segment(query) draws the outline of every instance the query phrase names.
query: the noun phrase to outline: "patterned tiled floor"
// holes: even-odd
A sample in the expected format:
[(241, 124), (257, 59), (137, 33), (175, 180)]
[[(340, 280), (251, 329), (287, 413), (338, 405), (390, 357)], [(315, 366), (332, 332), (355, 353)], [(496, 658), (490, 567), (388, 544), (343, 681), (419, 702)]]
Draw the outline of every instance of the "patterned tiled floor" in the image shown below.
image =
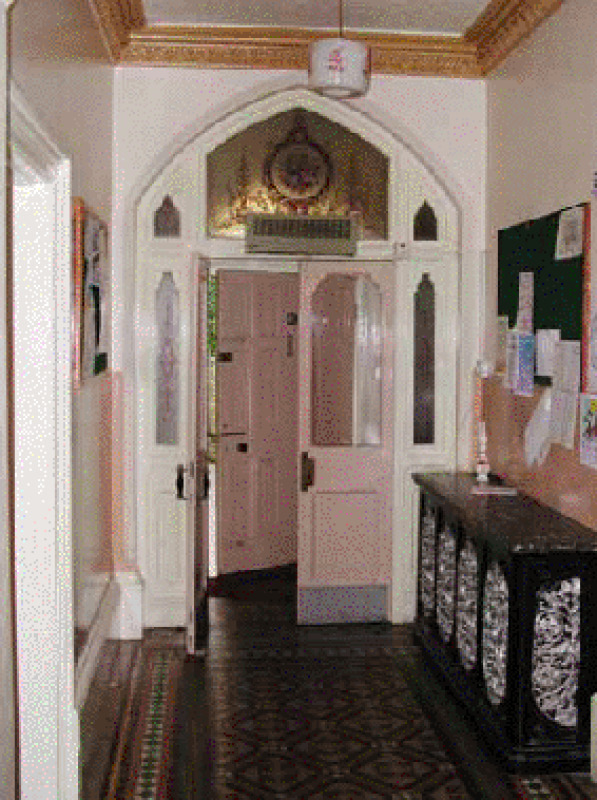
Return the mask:
[[(147, 798), (157, 800), (597, 800), (589, 778), (561, 776), (513, 784), (485, 752), (456, 705), (426, 667), (408, 629), (388, 625), (299, 627), (295, 624), (292, 591), (262, 595), (251, 586), (246, 592), (236, 590), (228, 599), (223, 592), (210, 600), (210, 633), (206, 657), (184, 660), (180, 634), (154, 632), (144, 644), (143, 675), (131, 716), (130, 735), (124, 748), (124, 768), (112, 800)], [(179, 687), (176, 700), (160, 711), (161, 738), (151, 736), (151, 747), (140, 746), (150, 716), (152, 685), (161, 675), (162, 686)], [(167, 653), (171, 666), (168, 679), (160, 666), (160, 654)], [(151, 768), (143, 786), (138, 777)]]

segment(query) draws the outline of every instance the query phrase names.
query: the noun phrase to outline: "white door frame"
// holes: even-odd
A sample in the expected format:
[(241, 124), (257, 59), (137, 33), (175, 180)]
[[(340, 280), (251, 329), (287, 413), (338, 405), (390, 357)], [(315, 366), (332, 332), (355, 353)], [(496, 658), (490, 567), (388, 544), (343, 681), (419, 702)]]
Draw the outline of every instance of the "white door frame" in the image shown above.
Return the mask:
[[(458, 439), (467, 428), (468, 390), (462, 379), (462, 354), (459, 348), (459, 315), (471, 310), (462, 293), (462, 210), (466, 203), (461, 191), (453, 183), (433, 154), (425, 153), (397, 118), (390, 119), (365, 99), (357, 104), (330, 101), (312, 93), (303, 86), (289, 85), (246, 97), (242, 103), (232, 99), (229, 105), (200, 119), (184, 140), (176, 139), (152, 162), (151, 174), (131, 194), (128, 242), (133, 260), (138, 263), (151, 250), (166, 252), (166, 245), (152, 240), (153, 214), (165, 195), (174, 196), (181, 212), (182, 236), (171, 252), (200, 252), (211, 258), (215, 269), (221, 260), (250, 266), (252, 259), (244, 251), (244, 242), (210, 239), (205, 229), (206, 209), (206, 187), (205, 160), (208, 152), (247, 126), (247, 119), (256, 122), (275, 114), (298, 106), (324, 115), (374, 143), (390, 160), (389, 239), (383, 242), (359, 243), (358, 258), (377, 260), (393, 259), (396, 265), (397, 300), (411, 268), (416, 269), (419, 260), (444, 263), (453, 274), (455, 291), (445, 300), (450, 304), (449, 349), (454, 361), (453, 382), (437, 389), (452, 393), (452, 406), (441, 427), (450, 430), (450, 441), (445, 441), (443, 447), (408, 447), (408, 432), (395, 429), (393, 567), (391, 620), (396, 623), (407, 622), (413, 618), (416, 583), (416, 491), (410, 475), (415, 470), (450, 469), (459, 461)], [(438, 214), (438, 242), (413, 242), (412, 222), (417, 209), (426, 198)], [(131, 499), (137, 511), (137, 530), (140, 554), (146, 547), (143, 542), (147, 526), (138, 491)], [(134, 419), (139, 409), (139, 381), (130, 397), (127, 413), (131, 443), (135, 441)], [(135, 452), (137, 480), (143, 471), (143, 450), (138, 439)], [(396, 375), (409, 368), (404, 355), (397, 350), (395, 364)], [(137, 337), (130, 331), (131, 362), (138, 364)], [(478, 346), (477, 342), (467, 357), (474, 363)], [(396, 336), (400, 338), (400, 325), (397, 321)], [(137, 325), (142, 325), (144, 320), (136, 316)]]
[[(71, 357), (71, 165), (41, 128), (15, 88), (11, 87), (9, 133), (15, 171), (20, 188), (15, 190), (13, 269), (14, 310), (15, 432), (15, 554), (17, 688), (19, 708), (20, 789), (22, 800), (45, 800), (49, 797), (71, 800), (79, 798), (78, 773), (79, 728), (75, 703), (72, 530)], [(24, 204), (36, 209), (37, 228), (27, 224)]]

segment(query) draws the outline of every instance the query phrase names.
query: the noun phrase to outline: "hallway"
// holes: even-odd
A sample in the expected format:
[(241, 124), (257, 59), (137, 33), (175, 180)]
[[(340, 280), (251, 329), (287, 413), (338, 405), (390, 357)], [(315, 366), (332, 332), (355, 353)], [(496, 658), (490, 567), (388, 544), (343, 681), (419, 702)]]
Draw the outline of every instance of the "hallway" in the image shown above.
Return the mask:
[[(210, 599), (211, 629), (206, 657), (185, 659), (181, 633), (161, 630), (148, 633), (142, 647), (142, 674), (153, 658), (162, 658), (162, 666), (138, 684), (157, 687), (158, 704), (178, 687), (175, 704), (147, 724), (142, 698), (133, 703), (125, 742), (121, 743), (122, 768), (109, 798), (151, 798), (157, 800), (289, 800), (467, 800), (474, 797), (483, 800), (558, 800), (595, 797), (592, 786), (584, 776), (572, 782), (560, 775), (554, 784), (525, 778), (515, 789), (501, 770), (485, 754), (456, 707), (424, 665), (409, 628), (386, 625), (298, 627), (294, 621), (295, 580), (292, 572), (263, 579), (235, 579), (216, 586)], [(150, 726), (149, 740), (142, 732)]]

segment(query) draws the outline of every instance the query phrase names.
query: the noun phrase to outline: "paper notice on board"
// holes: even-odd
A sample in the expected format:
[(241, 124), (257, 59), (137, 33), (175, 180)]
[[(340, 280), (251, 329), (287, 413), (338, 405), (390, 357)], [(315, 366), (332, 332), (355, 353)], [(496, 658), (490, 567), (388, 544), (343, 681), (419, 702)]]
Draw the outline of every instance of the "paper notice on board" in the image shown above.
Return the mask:
[(574, 448), (574, 439), (576, 428), (578, 401), (578, 395), (576, 392), (564, 391), (554, 388), (552, 392), (551, 414), (550, 425), (550, 439), (553, 444), (559, 444), (569, 449)]
[(518, 347), (519, 337), (516, 331), (508, 330), (506, 340), (506, 369), (504, 377), (504, 387), (515, 392), (518, 387)]
[(534, 352), (535, 346), (533, 334), (525, 333), (520, 333), (518, 336), (518, 367), (517, 386), (515, 390), (516, 395), (532, 397), (534, 392)]
[(536, 333), (536, 374), (545, 377), (552, 377), (554, 372), (555, 354), (556, 345), (560, 340), (560, 329), (539, 329)]
[(525, 429), (524, 436), (524, 451), (526, 464), (530, 467), (535, 463), (541, 465), (549, 453), (551, 440), (550, 431), (551, 409), (551, 389), (545, 389)]
[(568, 391), (578, 393), (580, 386), (581, 344), (577, 341), (571, 341), (563, 340), (555, 344), (555, 351), (553, 377), (553, 386), (564, 391)]
[(516, 328), (520, 334), (533, 334), (533, 315), (534, 293), (534, 272), (521, 272), (519, 275), (519, 287), (518, 310)]
[(597, 395), (584, 394), (580, 396), (579, 408), (580, 420), (580, 463), (584, 465), (597, 469)]
[(561, 211), (559, 216), (555, 257), (556, 260), (564, 260), (581, 256), (583, 251), (583, 227), (584, 211), (582, 206), (578, 206)]
[(495, 367), (497, 372), (501, 373), (506, 369), (507, 357), (507, 338), (509, 329), (508, 324), (509, 323), (508, 316), (498, 316), (497, 321), (497, 335), (496, 358), (496, 363)]

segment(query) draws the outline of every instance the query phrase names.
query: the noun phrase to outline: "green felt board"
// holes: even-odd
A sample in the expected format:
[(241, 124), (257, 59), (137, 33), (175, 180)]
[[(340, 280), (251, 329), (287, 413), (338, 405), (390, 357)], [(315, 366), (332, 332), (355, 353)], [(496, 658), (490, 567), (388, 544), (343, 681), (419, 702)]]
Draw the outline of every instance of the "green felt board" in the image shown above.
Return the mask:
[(559, 211), (549, 215), (501, 230), (498, 234), (498, 315), (508, 315), (509, 327), (516, 325), (519, 288), (519, 273), (532, 271), (534, 275), (534, 329), (552, 328), (561, 330), (561, 338), (565, 340), (582, 340), (583, 266), (583, 256), (571, 259), (556, 261), (555, 256)]

